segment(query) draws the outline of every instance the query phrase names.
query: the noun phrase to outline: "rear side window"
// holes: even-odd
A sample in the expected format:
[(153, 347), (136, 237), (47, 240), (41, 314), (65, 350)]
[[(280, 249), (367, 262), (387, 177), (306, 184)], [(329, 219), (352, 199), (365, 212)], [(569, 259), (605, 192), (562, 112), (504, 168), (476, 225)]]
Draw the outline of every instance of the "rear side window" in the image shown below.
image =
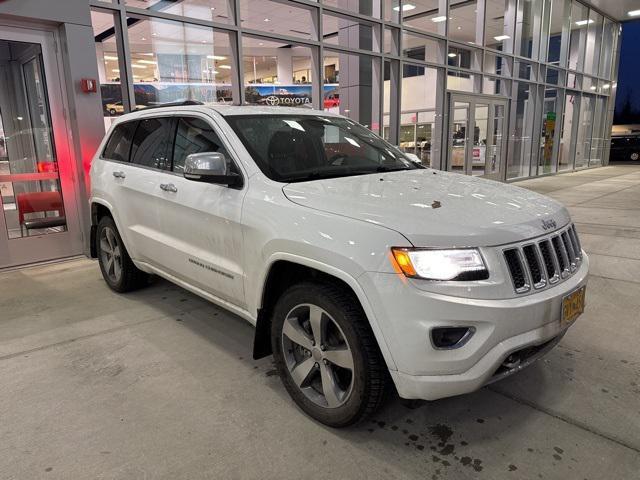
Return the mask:
[(173, 158), (173, 172), (183, 172), (186, 157), (191, 154), (195, 153), (210, 152), (216, 152), (223, 153), (228, 160), (229, 157), (217, 134), (207, 122), (198, 118), (192, 118), (187, 117), (178, 119), (178, 123)]
[(108, 159), (125, 162), (129, 162), (129, 154), (131, 145), (131, 141), (136, 128), (137, 122), (133, 121), (119, 124), (114, 129), (106, 145), (102, 156)]
[(173, 129), (174, 119), (170, 118), (148, 118), (140, 121), (133, 137), (133, 142), (131, 150), (131, 162), (139, 165), (162, 170), (171, 170), (171, 158), (174, 133)]

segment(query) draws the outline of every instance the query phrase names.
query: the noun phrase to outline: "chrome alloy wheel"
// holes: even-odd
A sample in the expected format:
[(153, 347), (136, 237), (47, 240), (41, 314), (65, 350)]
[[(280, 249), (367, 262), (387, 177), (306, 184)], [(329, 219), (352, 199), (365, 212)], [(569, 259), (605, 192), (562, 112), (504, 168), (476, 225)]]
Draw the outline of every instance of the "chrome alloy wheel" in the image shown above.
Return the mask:
[(109, 278), (113, 283), (118, 283), (122, 276), (122, 259), (121, 248), (116, 235), (113, 229), (109, 227), (106, 227), (101, 230), (100, 237), (100, 242), (101, 258), (104, 270)]
[(293, 381), (304, 395), (315, 404), (327, 408), (336, 408), (344, 404), (348, 399), (353, 387), (354, 371), (354, 361), (352, 352), (344, 334), (333, 318), (319, 306), (311, 304), (300, 304), (292, 309), (285, 318), (282, 329), (282, 344), (284, 358), (290, 375)]

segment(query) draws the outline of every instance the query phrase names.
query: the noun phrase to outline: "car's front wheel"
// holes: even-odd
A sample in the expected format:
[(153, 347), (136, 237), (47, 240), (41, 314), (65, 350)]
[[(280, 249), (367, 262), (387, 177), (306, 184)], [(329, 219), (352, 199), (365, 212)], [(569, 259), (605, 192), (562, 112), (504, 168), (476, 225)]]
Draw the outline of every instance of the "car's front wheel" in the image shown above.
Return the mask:
[(149, 276), (137, 268), (133, 263), (124, 245), (114, 221), (111, 217), (105, 216), (100, 219), (97, 229), (96, 240), (96, 249), (99, 263), (102, 274), (105, 281), (112, 290), (121, 293), (132, 291), (147, 285)]
[(356, 298), (342, 289), (330, 284), (302, 283), (289, 288), (278, 301), (273, 311), (271, 337), (273, 353), (280, 376), (288, 392), (301, 409), (316, 420), (333, 427), (343, 427), (358, 422), (378, 409), (382, 403), (388, 379), (388, 372), (364, 313)]

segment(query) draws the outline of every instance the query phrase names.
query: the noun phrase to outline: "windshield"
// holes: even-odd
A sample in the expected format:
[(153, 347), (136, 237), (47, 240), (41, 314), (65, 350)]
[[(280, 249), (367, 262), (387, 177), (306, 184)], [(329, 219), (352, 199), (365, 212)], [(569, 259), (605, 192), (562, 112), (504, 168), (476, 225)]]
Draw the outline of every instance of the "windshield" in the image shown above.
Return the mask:
[(407, 158), (399, 150), (359, 124), (345, 118), (305, 115), (253, 115), (251, 116), (227, 116), (227, 120), (265, 175), (274, 180), (282, 182), (292, 182), (391, 171), (423, 168)]

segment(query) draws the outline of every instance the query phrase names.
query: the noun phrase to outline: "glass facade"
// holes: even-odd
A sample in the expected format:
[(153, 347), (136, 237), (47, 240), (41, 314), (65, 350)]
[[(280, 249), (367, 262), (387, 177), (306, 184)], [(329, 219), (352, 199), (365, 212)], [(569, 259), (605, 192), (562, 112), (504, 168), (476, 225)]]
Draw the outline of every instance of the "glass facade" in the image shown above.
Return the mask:
[(360, 122), (435, 168), (464, 171), (509, 180), (601, 165), (607, 162), (620, 25), (587, 4), (574, 0), (189, 0), (174, 3), (161, 0), (90, 0), (105, 123), (126, 112), (172, 101), (195, 100), (208, 104), (217, 103), (310, 107), (339, 113)]

